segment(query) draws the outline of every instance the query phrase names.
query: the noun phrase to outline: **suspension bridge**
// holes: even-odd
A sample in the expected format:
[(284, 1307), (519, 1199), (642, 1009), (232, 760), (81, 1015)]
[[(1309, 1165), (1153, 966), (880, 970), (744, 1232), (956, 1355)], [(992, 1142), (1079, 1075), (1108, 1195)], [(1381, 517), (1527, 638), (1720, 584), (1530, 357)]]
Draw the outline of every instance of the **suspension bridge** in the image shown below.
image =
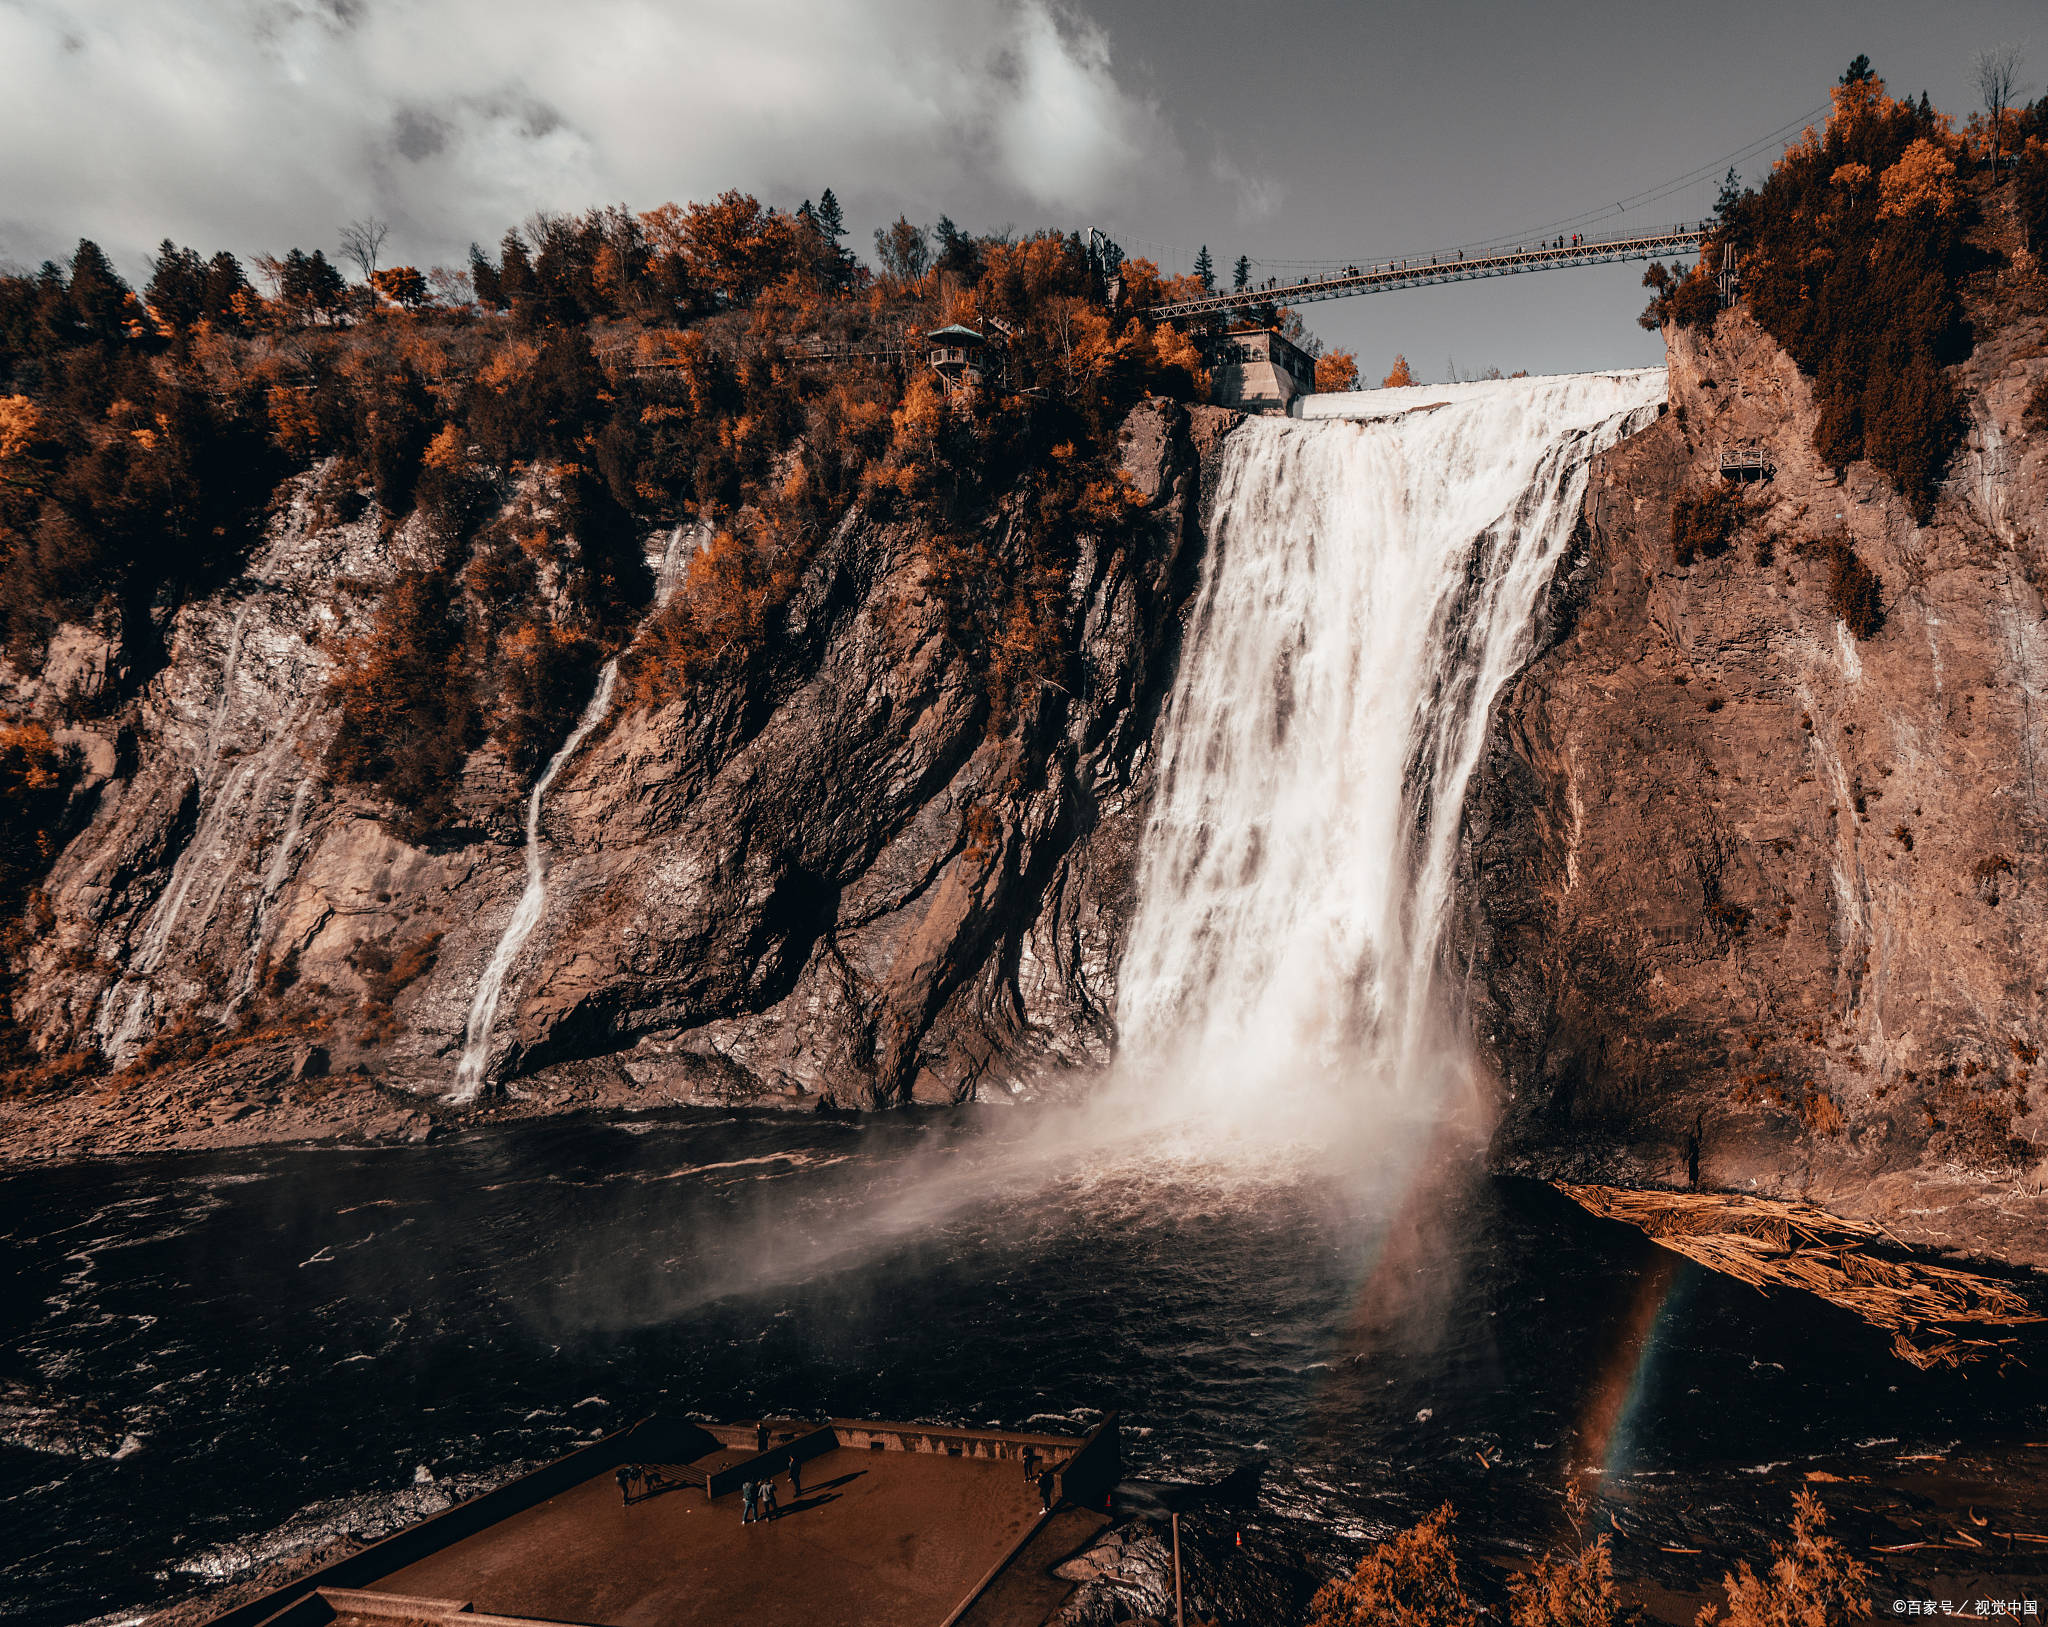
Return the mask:
[(1593, 238), (1573, 233), (1529, 245), (1389, 261), (1291, 281), (1270, 278), (1246, 287), (1153, 305), (1144, 312), (1153, 321), (1183, 321), (1240, 314), (1357, 295), (1561, 268), (1657, 259), (1699, 251), (1711, 223), (1699, 221), (1673, 225), (1657, 232)]

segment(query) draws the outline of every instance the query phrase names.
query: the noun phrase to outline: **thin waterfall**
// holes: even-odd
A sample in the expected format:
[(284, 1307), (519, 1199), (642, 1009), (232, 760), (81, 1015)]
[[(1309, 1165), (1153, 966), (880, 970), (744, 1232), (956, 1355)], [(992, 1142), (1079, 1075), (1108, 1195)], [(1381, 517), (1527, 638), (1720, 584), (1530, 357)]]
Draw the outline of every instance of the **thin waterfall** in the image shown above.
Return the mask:
[[(528, 796), (525, 823), (525, 887), (478, 983), (468, 1018), (451, 1101), (473, 1101), (483, 1088), (495, 1018), (511, 968), (544, 915), (547, 902), (547, 862), (540, 832), (544, 798), (555, 779), (609, 712), (619, 664), (615, 658), (604, 664), (595, 690), (574, 728), (545, 766)], [(656, 574), (653, 610), (659, 610), (673, 591), (693, 533), (680, 526), (669, 535)]]
[(1441, 1089), (1435, 977), (1464, 797), (1495, 696), (1530, 654), (1535, 607), (1570, 541), (1593, 455), (1651, 419), (1665, 391), (1661, 369), (1312, 398), (1321, 422), (1251, 419), (1228, 437), (1210, 529), (1210, 550), (1162, 734), (1156, 796), (1140, 860), (1139, 902), (1120, 976), (1118, 1019), (1125, 1068), (1188, 1109), (1267, 1110), (1308, 1095), (1415, 1099)]

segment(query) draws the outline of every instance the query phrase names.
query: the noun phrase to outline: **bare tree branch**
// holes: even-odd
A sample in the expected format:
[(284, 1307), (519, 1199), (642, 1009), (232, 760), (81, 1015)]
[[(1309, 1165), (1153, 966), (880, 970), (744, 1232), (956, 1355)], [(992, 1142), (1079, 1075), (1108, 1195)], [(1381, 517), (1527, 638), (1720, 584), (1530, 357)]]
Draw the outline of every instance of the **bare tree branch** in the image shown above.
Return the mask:
[(1973, 76), (1992, 126), (1994, 165), (2001, 153), (2005, 116), (2013, 103), (2024, 58), (2023, 47), (2007, 42), (1978, 52), (1973, 57)]
[(345, 255), (357, 264), (365, 281), (369, 280), (378, 268), (381, 246), (388, 236), (389, 224), (372, 216), (367, 216), (343, 227), (340, 234), (341, 247)]

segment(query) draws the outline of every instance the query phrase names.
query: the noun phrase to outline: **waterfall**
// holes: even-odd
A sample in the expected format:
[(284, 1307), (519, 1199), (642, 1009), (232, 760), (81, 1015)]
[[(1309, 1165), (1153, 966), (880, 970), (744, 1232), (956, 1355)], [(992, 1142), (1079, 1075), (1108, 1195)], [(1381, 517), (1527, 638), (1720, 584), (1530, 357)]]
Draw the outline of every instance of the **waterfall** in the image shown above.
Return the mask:
[[(617, 658), (604, 664), (596, 688), (574, 728), (545, 766), (528, 795), (525, 822), (525, 886), (478, 983), (469, 1013), (451, 1101), (473, 1101), (483, 1087), (494, 1023), (509, 971), (545, 913), (547, 898), (547, 862), (541, 836), (543, 801), (554, 780), (608, 713), (617, 678)], [(656, 570), (653, 610), (661, 609), (675, 586), (693, 534), (685, 527), (677, 527), (668, 537)]]
[(1435, 977), (1465, 792), (1496, 694), (1531, 653), (1533, 612), (1574, 531), (1592, 455), (1651, 419), (1665, 388), (1661, 369), (1311, 397), (1316, 422), (1250, 419), (1227, 438), (1210, 528), (1210, 549), (1162, 729), (1155, 799), (1139, 862), (1138, 905), (1119, 980), (1120, 1053), (1127, 1071), (1189, 1112), (1273, 1113), (1311, 1098), (1411, 1103), (1446, 1089)]

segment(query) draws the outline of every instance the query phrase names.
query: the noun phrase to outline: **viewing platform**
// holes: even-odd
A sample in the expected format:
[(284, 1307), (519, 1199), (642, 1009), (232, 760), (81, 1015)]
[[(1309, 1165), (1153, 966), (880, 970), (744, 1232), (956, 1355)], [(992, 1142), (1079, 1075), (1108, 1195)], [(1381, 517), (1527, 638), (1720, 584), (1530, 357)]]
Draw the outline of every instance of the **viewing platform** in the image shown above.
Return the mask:
[[(709, 1425), (655, 1416), (213, 1619), (208, 1627), (626, 1627), (745, 1622), (751, 1627), (1038, 1627), (1072, 1590), (1052, 1569), (1109, 1523), (1104, 1507), (1120, 1474), (1119, 1434), (1113, 1414), (1083, 1437), (850, 1420)], [(775, 1518), (742, 1523), (742, 1484), (772, 1479), (779, 1504)], [(653, 1472), (623, 1499), (617, 1472), (628, 1465)], [(802, 1490), (792, 1495), (787, 1463), (799, 1460)]]
[(1719, 471), (1724, 480), (1739, 483), (1750, 483), (1772, 479), (1775, 474), (1775, 465), (1766, 449), (1751, 444), (1722, 451), (1719, 458)]

